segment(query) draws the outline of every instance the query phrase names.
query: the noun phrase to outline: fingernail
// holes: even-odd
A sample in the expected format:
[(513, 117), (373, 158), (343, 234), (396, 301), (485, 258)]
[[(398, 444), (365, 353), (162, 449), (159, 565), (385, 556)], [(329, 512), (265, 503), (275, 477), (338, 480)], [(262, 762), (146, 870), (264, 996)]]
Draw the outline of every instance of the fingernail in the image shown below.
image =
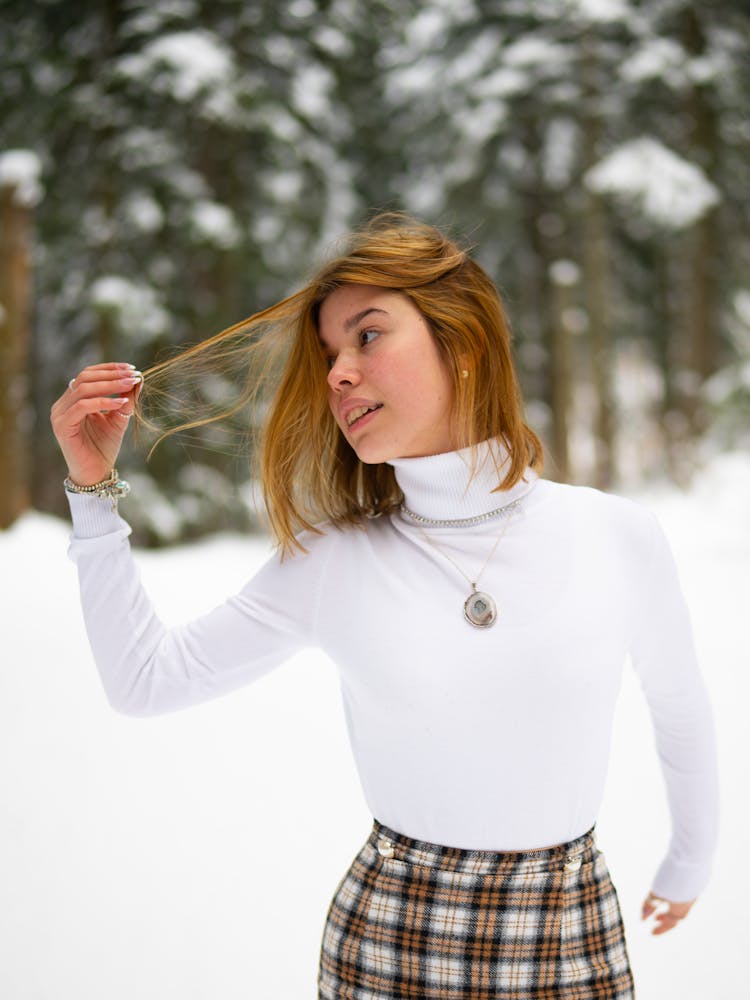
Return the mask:
[(130, 369), (135, 370), (136, 366), (132, 364), (128, 363), (117, 363), (119, 367), (129, 368)]

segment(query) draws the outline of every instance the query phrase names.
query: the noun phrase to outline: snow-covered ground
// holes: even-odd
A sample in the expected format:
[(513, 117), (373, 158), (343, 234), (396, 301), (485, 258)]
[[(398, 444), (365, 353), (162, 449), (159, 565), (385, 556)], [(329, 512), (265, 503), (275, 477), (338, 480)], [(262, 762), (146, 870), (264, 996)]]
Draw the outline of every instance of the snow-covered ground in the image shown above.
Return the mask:
[[(0, 998), (12, 1000), (295, 1000), (314, 997), (318, 950), (326, 909), (338, 881), (371, 826), (348, 749), (334, 666), (318, 654), (307, 652), (247, 690), (183, 713), (144, 721), (119, 717), (106, 704), (86, 643), (78, 607), (74, 567), (66, 560), (67, 524), (31, 513), (0, 539), (3, 656), (0, 674)], [(640, 1000), (732, 1000), (743, 992), (745, 948), (750, 932), (749, 881), (744, 856), (750, 837), (747, 787), (750, 620), (750, 458), (732, 455), (716, 458), (687, 495), (665, 487), (639, 497), (657, 511), (672, 542), (693, 616), (696, 640), (715, 706), (721, 759), (723, 806), (722, 838), (713, 882), (682, 927), (658, 939), (639, 921), (639, 906), (668, 838), (668, 818), (646, 710), (634, 676), (627, 670), (617, 717), (608, 790), (597, 833), (619, 888)], [(178, 621), (217, 603), (242, 583), (271, 549), (265, 540), (224, 536), (199, 544), (138, 556), (145, 579), (165, 619)]]

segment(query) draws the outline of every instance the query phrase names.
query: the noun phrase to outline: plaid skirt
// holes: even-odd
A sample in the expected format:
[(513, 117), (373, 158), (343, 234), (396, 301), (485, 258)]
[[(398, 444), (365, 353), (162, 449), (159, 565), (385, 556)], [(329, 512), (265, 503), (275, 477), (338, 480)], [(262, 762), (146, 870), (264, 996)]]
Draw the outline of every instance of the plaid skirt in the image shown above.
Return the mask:
[(408, 838), (375, 821), (371, 834), (337, 888), (326, 919), (319, 968), (319, 1000), (567, 1000), (632, 1000), (634, 992), (618, 899), (602, 854), (595, 845), (593, 830), (568, 843), (546, 849), (518, 852), (463, 850)]

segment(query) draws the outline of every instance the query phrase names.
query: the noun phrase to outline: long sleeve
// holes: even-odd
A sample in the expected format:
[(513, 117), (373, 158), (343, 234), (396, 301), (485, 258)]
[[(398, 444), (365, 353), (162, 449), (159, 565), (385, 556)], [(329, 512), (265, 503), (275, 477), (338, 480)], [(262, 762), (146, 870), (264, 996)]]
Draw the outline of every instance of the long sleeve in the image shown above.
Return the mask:
[(668, 543), (655, 517), (652, 517), (652, 546), (649, 567), (643, 585), (635, 634), (631, 647), (632, 661), (645, 693), (654, 725), (657, 750), (665, 780), (672, 821), (672, 834), (668, 852), (653, 881), (653, 892), (673, 901), (687, 901), (696, 897), (709, 881), (712, 856), (716, 845), (718, 824), (718, 787), (714, 730), (709, 698), (697, 663), (689, 614), (681, 590), (673, 557)]
[(143, 587), (129, 545), (130, 526), (106, 502), (94, 497), (71, 495), (70, 500), (75, 528), (68, 554), (77, 563), (83, 612), (92, 651), (109, 701), (116, 710), (131, 715), (151, 715), (178, 709), (229, 692), (263, 675), (303, 647), (312, 643), (319, 590), (318, 560), (302, 555), (283, 564), (273, 556), (240, 592), (209, 613), (184, 625), (167, 628), (157, 615)]

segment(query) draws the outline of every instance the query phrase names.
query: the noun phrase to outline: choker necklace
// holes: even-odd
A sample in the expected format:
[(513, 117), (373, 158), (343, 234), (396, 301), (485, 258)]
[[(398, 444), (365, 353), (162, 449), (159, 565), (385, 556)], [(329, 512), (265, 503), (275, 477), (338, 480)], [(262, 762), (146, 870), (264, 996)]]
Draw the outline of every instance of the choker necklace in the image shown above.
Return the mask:
[[(513, 514), (520, 510), (523, 496), (486, 516), (502, 516), (507, 518), (506, 522), (496, 538), (491, 550), (479, 572), (473, 580), (467, 576), (454, 560), (420, 526), (419, 531), (428, 543), (454, 566), (469, 584), (471, 593), (464, 603), (464, 618), (473, 626), (480, 628), (490, 628), (497, 619), (497, 606), (492, 596), (486, 592), (478, 590), (478, 582), (498, 547), (499, 543), (509, 526)], [(471, 519), (465, 519), (464, 521), (434, 522), (429, 523), (452, 525), (466, 523)], [(406, 513), (411, 513), (403, 508)]]
[(501, 516), (527, 494), (523, 495), (510, 503), (480, 515), (459, 519), (432, 519), (418, 514), (410, 510), (405, 504), (401, 504), (401, 511), (417, 524), (433, 527), (465, 527), (474, 526), (496, 517)]

